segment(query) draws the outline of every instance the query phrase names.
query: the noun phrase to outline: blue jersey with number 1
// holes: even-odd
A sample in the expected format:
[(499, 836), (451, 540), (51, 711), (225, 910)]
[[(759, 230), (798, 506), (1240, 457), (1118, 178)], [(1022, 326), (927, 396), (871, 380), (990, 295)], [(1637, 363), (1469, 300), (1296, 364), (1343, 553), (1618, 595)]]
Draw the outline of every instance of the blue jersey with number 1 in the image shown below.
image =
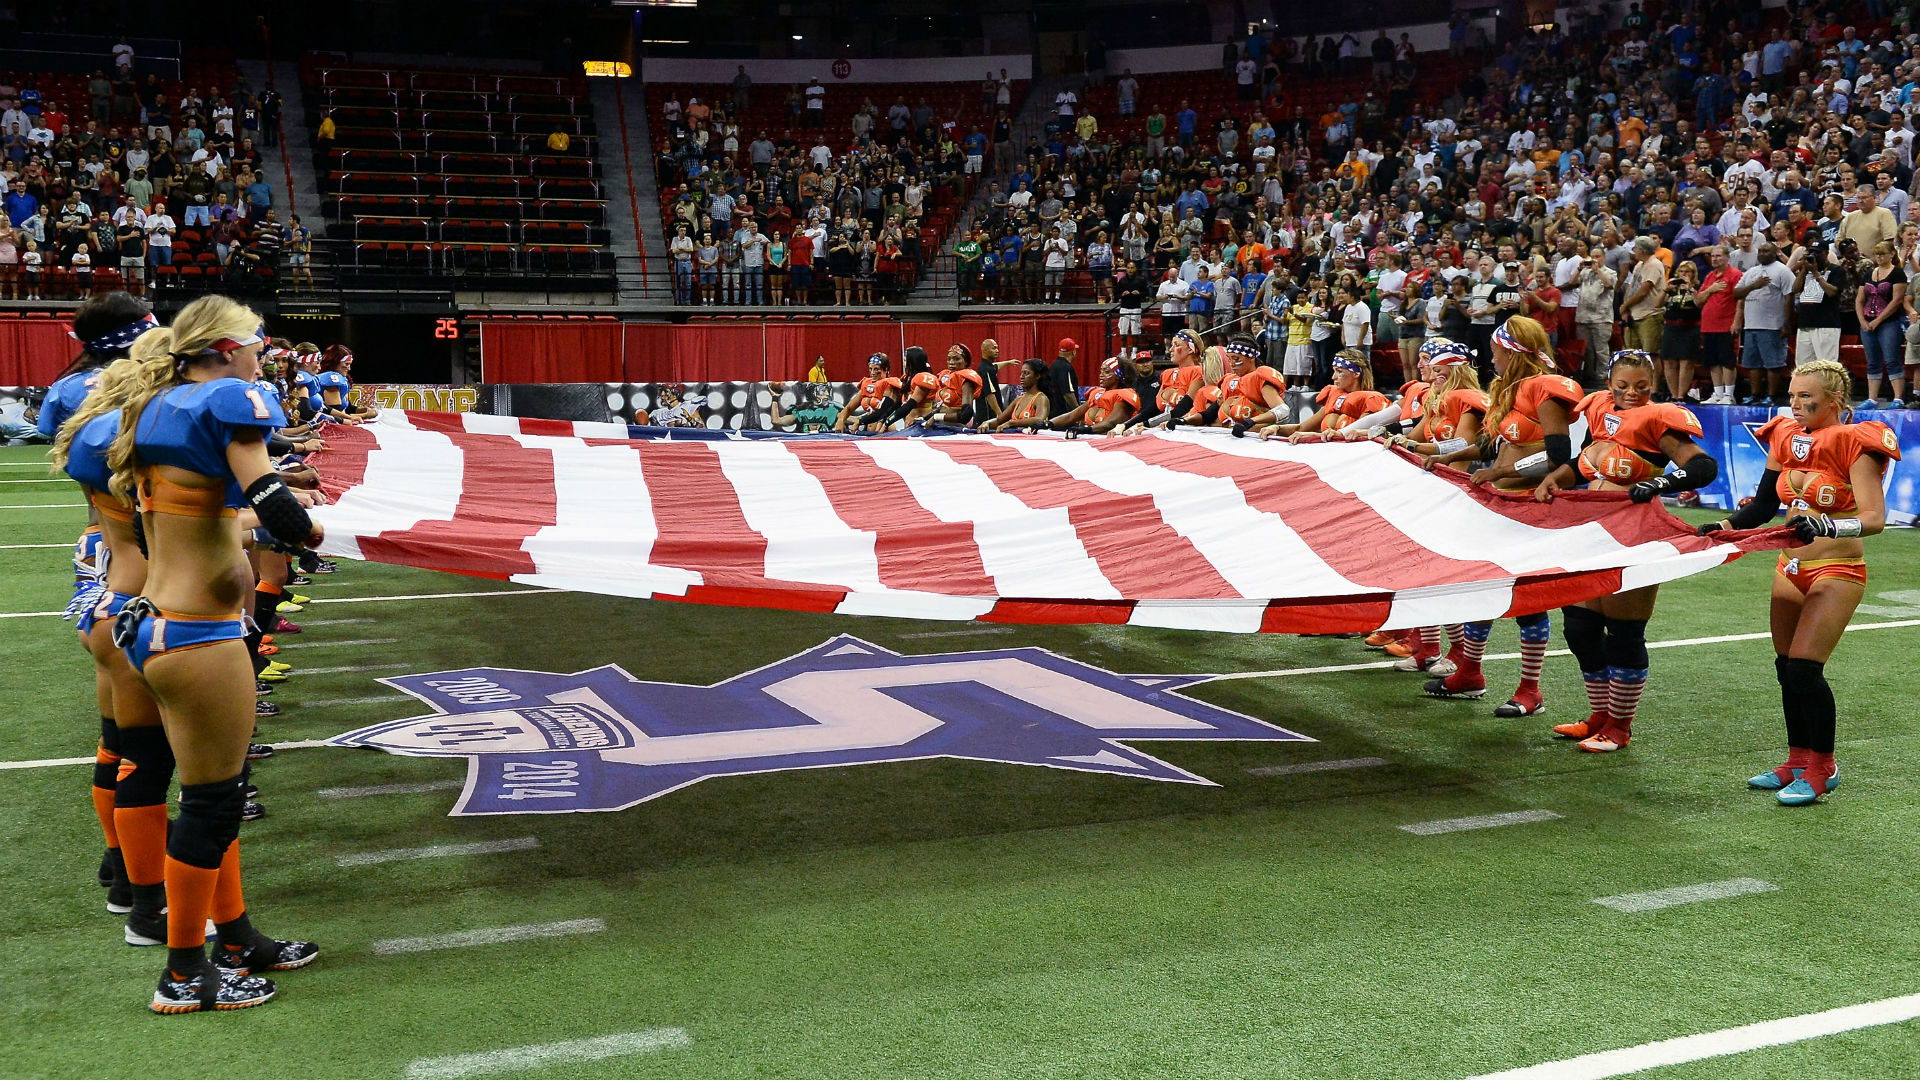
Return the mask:
[(262, 437), (287, 423), (283, 411), (255, 385), (232, 377), (175, 387), (148, 404), (140, 416), (135, 439), (136, 453), (141, 463), (173, 466), (205, 476), (227, 479), (226, 506), (241, 507), (247, 505), (225, 454), (237, 433), (251, 429)]

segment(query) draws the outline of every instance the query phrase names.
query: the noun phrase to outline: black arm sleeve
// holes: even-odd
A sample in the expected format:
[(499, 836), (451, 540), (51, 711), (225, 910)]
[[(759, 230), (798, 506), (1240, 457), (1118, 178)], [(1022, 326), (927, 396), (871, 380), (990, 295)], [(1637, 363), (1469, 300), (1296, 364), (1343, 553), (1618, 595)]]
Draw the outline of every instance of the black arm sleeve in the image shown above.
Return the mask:
[(268, 435), (267, 442), (269, 453), (275, 456), (292, 452), (295, 442), (275, 430)]
[(1780, 471), (1771, 469), (1766, 471), (1750, 503), (1727, 518), (1729, 528), (1739, 530), (1756, 528), (1771, 522), (1779, 507), (1777, 487)]
[(246, 496), (264, 528), (278, 541), (293, 546), (303, 546), (312, 534), (312, 525), (310, 517), (280, 477), (269, 472), (255, 480), (246, 490)]
[(1574, 458), (1569, 434), (1546, 434), (1544, 441), (1544, 448), (1550, 463), (1556, 468), (1570, 462)]
[(1212, 426), (1217, 422), (1219, 411), (1219, 401), (1210, 402), (1202, 413), (1198, 422), (1199, 426)]
[(1193, 410), (1194, 402), (1191, 395), (1184, 395), (1174, 403), (1169, 411), (1174, 418), (1184, 418)]

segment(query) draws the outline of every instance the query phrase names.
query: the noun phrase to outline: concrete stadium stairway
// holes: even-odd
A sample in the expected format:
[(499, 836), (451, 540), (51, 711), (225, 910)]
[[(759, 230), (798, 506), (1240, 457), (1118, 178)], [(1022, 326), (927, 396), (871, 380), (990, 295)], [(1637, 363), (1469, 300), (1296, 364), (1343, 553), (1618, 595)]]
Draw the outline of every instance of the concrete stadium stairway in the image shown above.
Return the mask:
[[(665, 304), (671, 303), (670, 270), (666, 261), (667, 246), (659, 213), (659, 198), (643, 84), (639, 78), (600, 78), (591, 80), (590, 93), (600, 134), (598, 162), (607, 199), (606, 222), (615, 256), (621, 304), (641, 304), (650, 300)], [(642, 271), (640, 244), (645, 247), (645, 275)]]

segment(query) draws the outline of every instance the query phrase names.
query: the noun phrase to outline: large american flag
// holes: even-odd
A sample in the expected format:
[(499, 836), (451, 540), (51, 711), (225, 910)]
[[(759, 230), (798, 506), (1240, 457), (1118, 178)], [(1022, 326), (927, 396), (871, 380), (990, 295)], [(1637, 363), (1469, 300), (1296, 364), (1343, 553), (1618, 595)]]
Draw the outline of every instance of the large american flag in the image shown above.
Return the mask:
[(666, 600), (907, 618), (1024, 623), (1106, 623), (1236, 632), (1320, 633), (1405, 627), (1524, 614), (1706, 571), (1751, 550), (1784, 546), (1784, 528), (1702, 538), (1656, 503), (1634, 506), (1621, 494), (1565, 493), (1551, 504), (1475, 488), (1457, 473), (1423, 471), (1414, 457), (1372, 442), (1291, 445), (1204, 431), (1071, 440), (1044, 435), (950, 435), (936, 438), (634, 439), (623, 425), (388, 410), (366, 426), (328, 428), (330, 449), (315, 457), (333, 504), (315, 512), (326, 528), (325, 553), (578, 591)]

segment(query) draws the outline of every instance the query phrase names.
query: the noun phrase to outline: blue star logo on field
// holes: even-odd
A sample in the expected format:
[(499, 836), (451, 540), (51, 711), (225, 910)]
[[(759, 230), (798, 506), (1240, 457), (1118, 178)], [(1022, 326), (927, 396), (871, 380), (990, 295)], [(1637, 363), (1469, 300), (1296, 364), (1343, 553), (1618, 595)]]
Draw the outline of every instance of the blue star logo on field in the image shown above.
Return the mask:
[(570, 674), (481, 667), (379, 680), (421, 700), (436, 712), (366, 727), (331, 739), (330, 745), (378, 748), (398, 755), (469, 758), (469, 778), (454, 816), (622, 810), (710, 777), (946, 757), (1207, 785), (1213, 782), (1126, 745), (1141, 740), (1314, 741), (1306, 736), (1174, 692), (1207, 676), (1126, 676), (1030, 647), (909, 657), (844, 634), (781, 661), (708, 686), (641, 680), (614, 664)]

